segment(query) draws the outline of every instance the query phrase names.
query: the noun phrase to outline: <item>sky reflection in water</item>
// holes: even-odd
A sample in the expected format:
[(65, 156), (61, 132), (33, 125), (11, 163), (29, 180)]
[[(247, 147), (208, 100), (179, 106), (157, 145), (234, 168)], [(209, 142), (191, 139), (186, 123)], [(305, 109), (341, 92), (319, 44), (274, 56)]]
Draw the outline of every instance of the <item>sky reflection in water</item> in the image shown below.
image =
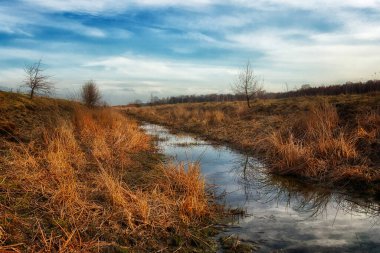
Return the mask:
[(174, 135), (164, 128), (159, 126), (147, 124), (143, 127), (148, 133), (159, 136), (158, 144), (162, 152), (171, 157), (177, 162), (199, 161), (203, 172), (209, 184), (215, 184), (218, 188), (219, 193), (226, 191), (225, 201), (227, 205), (234, 208), (239, 207), (246, 209), (250, 215), (238, 221), (225, 233), (238, 235), (241, 239), (258, 242), (260, 246), (259, 252), (270, 252), (276, 250), (283, 252), (380, 252), (380, 204), (372, 200), (352, 196), (339, 192), (333, 192), (322, 188), (318, 188), (292, 180), (265, 174), (264, 169), (258, 161), (253, 158), (235, 152), (223, 146), (215, 147), (206, 142), (187, 135)]

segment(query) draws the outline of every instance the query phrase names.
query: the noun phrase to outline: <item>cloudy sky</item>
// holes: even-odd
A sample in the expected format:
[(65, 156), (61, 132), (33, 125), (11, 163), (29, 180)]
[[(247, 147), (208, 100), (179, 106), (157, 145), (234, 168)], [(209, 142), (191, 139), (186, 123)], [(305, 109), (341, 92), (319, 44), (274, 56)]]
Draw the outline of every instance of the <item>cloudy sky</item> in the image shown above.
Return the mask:
[(256, 74), (262, 78), (266, 91), (284, 91), (286, 82), (289, 88), (298, 87), (306, 83), (313, 85), (331, 84), (380, 78), (380, 0), (374, 0), (235, 0), (79, 0), (0, 0), (0, 88), (16, 88), (22, 83), (24, 76), (23, 69), (25, 65), (42, 59), (47, 74), (52, 75), (59, 95), (75, 92), (87, 80), (92, 79), (96, 81), (108, 102), (114, 104), (122, 104), (138, 99), (147, 100), (152, 95), (162, 97), (184, 94), (230, 93), (230, 84), (245, 61), (250, 60)]

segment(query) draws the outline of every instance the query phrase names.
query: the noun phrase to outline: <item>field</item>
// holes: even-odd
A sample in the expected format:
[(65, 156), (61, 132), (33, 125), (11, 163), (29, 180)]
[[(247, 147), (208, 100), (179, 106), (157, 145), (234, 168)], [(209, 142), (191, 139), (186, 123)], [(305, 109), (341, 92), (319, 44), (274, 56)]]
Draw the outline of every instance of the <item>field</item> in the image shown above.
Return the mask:
[(192, 132), (206, 139), (221, 143), (225, 143), (234, 148), (259, 157), (268, 168), (271, 173), (296, 177), (328, 186), (347, 185), (363, 189), (379, 192), (380, 168), (380, 93), (374, 93), (366, 95), (346, 95), (319, 97), (304, 97), (281, 99), (264, 99), (255, 101), (250, 109), (244, 102), (226, 102), (192, 103), (152, 106), (130, 107), (118, 107), (122, 111), (138, 119), (168, 126), (174, 130)]
[(150, 137), (140, 130), (136, 122), (110, 108), (89, 109), (75, 102), (37, 97), (31, 100), (26, 96), (12, 93), (0, 92), (0, 252), (139, 252), (143, 251), (184, 252), (193, 247), (203, 252), (211, 250), (207, 237), (209, 231), (208, 227), (216, 216), (217, 208), (207, 191), (207, 187), (197, 164), (177, 166), (162, 162)]
[(249, 109), (244, 102), (200, 103), (135, 107), (98, 108), (90, 109), (76, 102), (37, 97), (32, 100), (21, 94), (0, 92), (0, 252), (137, 252), (141, 251), (184, 252), (214, 252), (215, 244), (207, 237), (216, 231), (211, 226), (223, 210), (216, 205), (201, 174), (199, 164), (175, 165), (163, 161), (150, 136), (141, 131), (134, 118), (166, 125), (174, 130), (192, 132), (209, 140), (227, 144), (236, 149), (259, 157), (273, 175), (287, 175), (332, 188), (339, 186), (352, 187), (379, 195), (380, 189), (380, 95), (348, 95), (325, 97), (304, 97), (288, 99), (256, 100)]

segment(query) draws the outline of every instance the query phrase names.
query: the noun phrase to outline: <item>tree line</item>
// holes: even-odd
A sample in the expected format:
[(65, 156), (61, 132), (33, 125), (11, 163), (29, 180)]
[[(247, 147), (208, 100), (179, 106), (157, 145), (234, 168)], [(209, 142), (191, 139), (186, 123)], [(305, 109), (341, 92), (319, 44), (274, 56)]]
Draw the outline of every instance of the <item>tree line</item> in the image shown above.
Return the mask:
[(263, 89), (263, 85), (258, 76), (254, 74), (250, 61), (248, 60), (233, 82), (231, 87), (233, 94), (218, 94), (196, 95), (189, 95), (175, 96), (164, 98), (152, 97), (149, 104), (170, 104), (183, 103), (206, 102), (246, 101), (248, 107), (250, 107), (250, 99), (261, 98), (267, 99), (270, 98), (284, 98), (304, 96), (319, 96), (347, 94), (358, 94), (374, 92), (380, 92), (380, 80), (370, 80), (364, 83), (360, 82), (355, 83), (351, 82), (346, 82), (345, 84), (337, 85), (330, 85), (326, 86), (312, 87), (308, 84), (301, 85), (301, 88), (296, 90), (283, 92), (272, 92), (268, 93)]
[(355, 82), (357, 83), (350, 82), (346, 82), (345, 84), (314, 87), (303, 87), (297, 90), (285, 92), (271, 93), (266, 93), (265, 96), (267, 98), (285, 98), (303, 96), (325, 96), (345, 94), (361, 94), (375, 92), (380, 92), (380, 80), (370, 80), (365, 82)]
[[(344, 84), (337, 85), (333, 85), (314, 87), (310, 87), (309, 85), (305, 85), (301, 88), (296, 90), (285, 92), (268, 92), (262, 91), (257, 94), (257, 98), (265, 99), (276, 98), (286, 98), (304, 96), (325, 96), (345, 94), (361, 94), (375, 92), (380, 92), (380, 80), (371, 80), (364, 82), (348, 82)], [(244, 101), (247, 99), (245, 94), (237, 93), (239, 94), (234, 94), (216, 94), (194, 95), (189, 95), (173, 96), (164, 98), (160, 98), (154, 97), (154, 99), (150, 101), (150, 104), (170, 104), (183, 103), (206, 102), (215, 102), (238, 101)]]

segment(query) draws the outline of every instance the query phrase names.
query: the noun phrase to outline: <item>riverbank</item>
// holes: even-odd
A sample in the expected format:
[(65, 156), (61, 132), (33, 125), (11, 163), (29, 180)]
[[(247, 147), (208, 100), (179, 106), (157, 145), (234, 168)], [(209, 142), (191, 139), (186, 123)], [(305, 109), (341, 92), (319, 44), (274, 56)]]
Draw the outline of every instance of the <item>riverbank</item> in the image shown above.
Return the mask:
[(32, 100), (20, 94), (0, 92), (0, 193), (0, 251), (15, 252), (132, 252), (141, 251), (186, 252), (192, 247), (202, 252), (213, 251), (215, 247), (208, 237), (212, 231), (209, 226), (214, 220), (218, 211), (206, 189), (206, 185), (198, 164), (191, 164), (187, 169), (182, 165), (163, 164), (150, 137), (143, 132), (135, 122), (110, 108), (88, 109), (75, 102), (37, 97)]
[(138, 119), (167, 126), (175, 130), (195, 133), (203, 138), (227, 144), (237, 149), (260, 157), (272, 173), (283, 175), (290, 175), (321, 184), (333, 186), (342, 185), (348, 185), (365, 190), (371, 188), (371, 191), (379, 192), (380, 173), (379, 169), (380, 155), (378, 151), (380, 147), (380, 93), (365, 95), (347, 95), (320, 97), (303, 97), (287, 99), (261, 100), (255, 101), (251, 108), (247, 108), (246, 104), (242, 102), (198, 103), (135, 107), (118, 107), (124, 112)]
[(232, 208), (235, 216), (228, 220), (229, 226), (222, 226), (223, 230), (217, 236), (222, 248), (229, 246), (231, 251), (225, 252), (238, 252), (255, 248), (260, 252), (376, 252), (380, 250), (379, 225), (374, 223), (379, 215), (379, 199), (359, 191), (352, 192), (345, 189), (329, 188), (293, 178), (268, 173), (257, 159), (232, 149), (224, 145), (213, 145), (213, 142), (204, 141), (192, 134), (176, 133), (165, 127), (145, 122), (141, 125), (145, 131), (153, 136), (157, 136), (156, 140), (161, 151), (168, 157), (173, 157), (178, 162), (199, 162), (206, 181), (216, 186), (215, 190), (218, 194), (223, 194), (223, 201), (228, 208)]

